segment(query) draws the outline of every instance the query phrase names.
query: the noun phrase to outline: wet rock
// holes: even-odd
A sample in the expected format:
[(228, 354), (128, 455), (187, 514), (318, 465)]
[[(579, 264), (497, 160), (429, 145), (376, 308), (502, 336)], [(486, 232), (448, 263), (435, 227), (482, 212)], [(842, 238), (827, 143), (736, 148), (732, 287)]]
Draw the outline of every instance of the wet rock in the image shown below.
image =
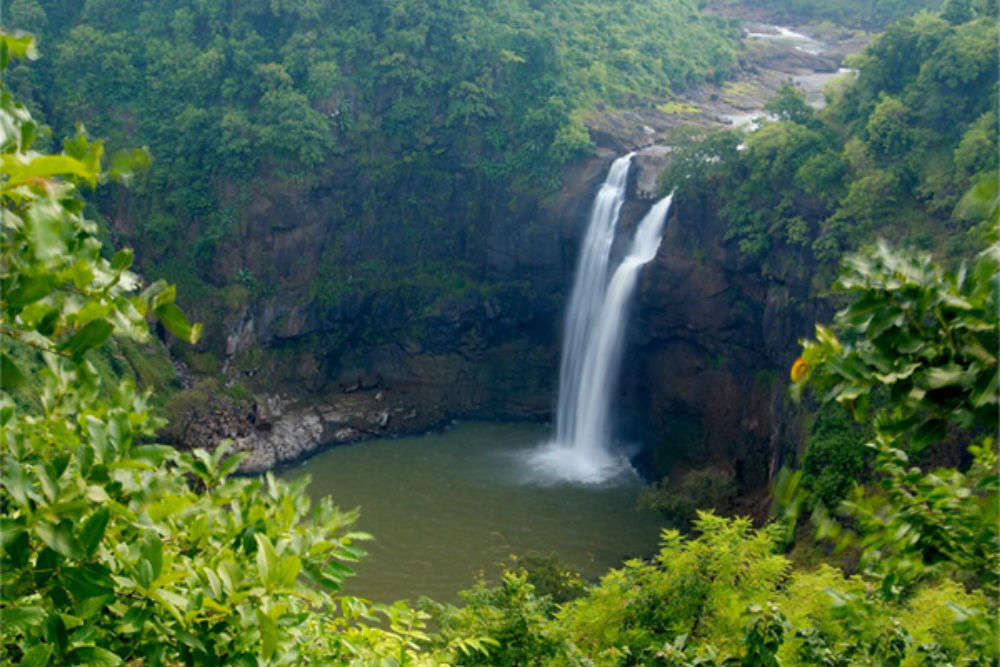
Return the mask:
[(355, 429), (351, 428), (337, 429), (333, 434), (333, 439), (339, 443), (349, 443), (361, 439), (363, 434)]
[(635, 175), (635, 197), (646, 201), (656, 199), (659, 191), (658, 184), (658, 176), (666, 166), (669, 159), (670, 147), (655, 145), (638, 151), (633, 159), (633, 168)]
[(380, 428), (385, 428), (389, 421), (389, 415), (388, 410), (381, 410), (383, 411), (374, 412), (368, 415), (367, 419), (369, 423)]
[(256, 342), (255, 321), (253, 316), (248, 308), (244, 308), (235, 327), (226, 338), (225, 345), (225, 352), (226, 356), (232, 356), (238, 352), (252, 347)]

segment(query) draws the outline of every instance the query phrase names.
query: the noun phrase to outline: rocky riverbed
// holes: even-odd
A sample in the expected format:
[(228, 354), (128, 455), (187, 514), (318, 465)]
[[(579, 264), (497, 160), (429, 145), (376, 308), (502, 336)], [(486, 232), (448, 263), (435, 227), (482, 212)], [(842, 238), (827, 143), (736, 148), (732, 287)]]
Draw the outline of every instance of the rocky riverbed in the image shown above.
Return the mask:
[(628, 110), (608, 110), (593, 114), (587, 121), (595, 140), (623, 152), (633, 147), (669, 143), (671, 129), (681, 126), (750, 128), (754, 126), (757, 118), (766, 117), (765, 105), (783, 85), (790, 84), (800, 89), (812, 106), (819, 108), (825, 105), (823, 90), (835, 78), (851, 75), (852, 70), (844, 65), (847, 56), (861, 52), (872, 36), (862, 31), (819, 25), (780, 26), (747, 19), (743, 24), (743, 51), (740, 57), (741, 71), (737, 77), (720, 85), (706, 85), (690, 91), (667, 103)]

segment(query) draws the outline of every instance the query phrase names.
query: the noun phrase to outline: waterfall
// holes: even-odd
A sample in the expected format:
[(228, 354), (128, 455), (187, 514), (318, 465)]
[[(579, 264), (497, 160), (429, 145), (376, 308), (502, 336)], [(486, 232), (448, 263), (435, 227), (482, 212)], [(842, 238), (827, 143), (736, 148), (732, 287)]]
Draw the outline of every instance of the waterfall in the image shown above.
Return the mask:
[(608, 266), (632, 154), (615, 160), (596, 198), (583, 242), (567, 316), (561, 368), (555, 439), (533, 454), (532, 463), (548, 475), (567, 480), (594, 483), (609, 479), (628, 467), (627, 459), (613, 451), (610, 424), (611, 399), (616, 387), (623, 347), (627, 313), (641, 267), (654, 258), (660, 244), (663, 228), (672, 199), (672, 194), (657, 202), (638, 225), (628, 253), (608, 280)]
[(582, 246), (566, 316), (560, 373), (560, 389), (556, 422), (556, 442), (568, 442), (573, 438), (569, 426), (575, 424), (578, 404), (575, 398), (577, 392), (566, 390), (576, 384), (583, 371), (590, 333), (601, 308), (606, 285), (609, 259), (621, 208), (624, 202), (628, 174), (634, 152), (615, 160), (594, 201)]

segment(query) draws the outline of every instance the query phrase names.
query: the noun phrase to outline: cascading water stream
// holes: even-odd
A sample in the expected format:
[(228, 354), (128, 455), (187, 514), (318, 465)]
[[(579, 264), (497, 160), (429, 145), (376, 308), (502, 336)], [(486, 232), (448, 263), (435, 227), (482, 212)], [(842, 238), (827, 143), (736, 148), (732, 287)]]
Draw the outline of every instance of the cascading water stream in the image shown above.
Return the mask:
[(581, 376), (587, 350), (589, 336), (602, 305), (607, 279), (609, 258), (621, 209), (624, 202), (628, 175), (634, 152), (613, 161), (606, 178), (595, 198), (581, 250), (566, 318), (560, 373), (560, 388), (556, 422), (556, 442), (568, 442), (572, 437), (569, 427), (576, 422), (578, 403), (575, 399), (577, 391), (565, 391), (576, 383)]
[(534, 453), (531, 462), (547, 476), (572, 481), (596, 483), (612, 478), (628, 467), (627, 459), (612, 450), (609, 415), (622, 355), (627, 311), (641, 267), (654, 258), (659, 246), (672, 195), (657, 202), (639, 224), (629, 251), (609, 281), (607, 276), (610, 253), (621, 208), (632, 154), (615, 161), (596, 199), (584, 240), (566, 321), (566, 330), (560, 376), (560, 386), (555, 439)]
[(663, 226), (673, 197), (669, 195), (655, 204), (639, 225), (629, 252), (617, 269), (608, 284), (601, 309), (590, 334), (587, 353), (581, 374), (576, 387), (576, 419), (572, 426), (572, 446), (577, 455), (603, 469), (616, 461), (608, 448), (611, 438), (609, 422), (610, 402), (617, 382), (627, 321), (627, 308), (633, 295), (641, 267), (653, 259), (660, 245)]

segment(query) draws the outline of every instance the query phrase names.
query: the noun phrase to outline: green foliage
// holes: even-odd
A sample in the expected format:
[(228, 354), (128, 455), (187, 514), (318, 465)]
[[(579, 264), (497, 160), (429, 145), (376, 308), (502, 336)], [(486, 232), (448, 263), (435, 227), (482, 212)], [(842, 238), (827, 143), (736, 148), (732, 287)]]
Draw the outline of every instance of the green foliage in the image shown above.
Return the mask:
[(670, 478), (665, 478), (655, 485), (644, 491), (639, 501), (640, 505), (662, 512), (672, 526), (682, 530), (687, 528), (697, 517), (697, 510), (712, 510), (721, 514), (729, 513), (732, 509), (736, 494), (736, 487), (731, 475), (710, 467), (690, 471), (684, 474), (676, 485)]
[(821, 407), (811, 428), (802, 465), (802, 487), (807, 492), (811, 502), (820, 504), (828, 508), (836, 508), (858, 482), (868, 476), (872, 457), (869, 449), (859, 446), (864, 437), (861, 431), (840, 407), (828, 405)]
[[(549, 597), (537, 595), (525, 572), (519, 573), (508, 571), (503, 574), (500, 584), (491, 588), (481, 581), (473, 589), (461, 593), (465, 604), (462, 608), (442, 607), (437, 610), (437, 621), (441, 628), (440, 642), (445, 645), (458, 645), (458, 650), (452, 649), (451, 661), (457, 665), (489, 665), (511, 667), (518, 665), (544, 665), (567, 651), (565, 643), (552, 635), (549, 623), (554, 604)], [(481, 637), (479, 650), (471, 650), (458, 641), (470, 637)]]
[(877, 410), (873, 421), (876, 431), (891, 439), (902, 438), (917, 448), (945, 437), (949, 424), (971, 434), (982, 428), (991, 433), (997, 432), (998, 368), (996, 353), (1000, 248), (995, 244), (980, 254), (973, 266), (950, 274), (939, 269), (926, 254), (896, 252), (883, 243), (868, 251), (850, 256), (834, 288), (853, 296), (851, 303), (834, 317), (835, 332), (817, 325), (816, 341), (805, 341), (798, 387), (809, 381), (825, 400), (835, 400), (852, 412), (858, 421), (870, 420), (869, 409), (874, 391), (886, 392), (889, 406)]
[[(804, 22), (811, 20), (833, 21), (837, 24), (870, 29), (880, 29), (892, 22), (926, 9), (934, 9), (941, 5), (940, 0), (742, 0), (747, 5), (765, 10), (780, 20)], [(736, 4), (737, 0), (725, 0), (729, 4)], [(983, 11), (985, 12), (986, 3), (982, 1)]]
[(680, 635), (712, 645), (724, 652), (734, 653), (739, 650), (744, 627), (748, 620), (747, 605), (765, 603), (769, 593), (785, 577), (788, 561), (772, 553), (777, 534), (770, 530), (754, 531), (746, 519), (728, 520), (702, 513), (694, 525), (700, 537), (686, 541), (675, 531), (664, 531), (661, 549), (654, 562), (629, 561), (623, 569), (610, 571), (586, 596), (567, 605), (558, 616), (559, 626), (579, 649), (596, 660), (595, 664), (615, 664), (619, 658), (632, 663), (644, 655), (652, 656), (660, 646)]
[(969, 448), (976, 459), (968, 471), (942, 470), (926, 473), (911, 465), (904, 451), (890, 446), (883, 436), (876, 443), (878, 458), (876, 466), (881, 497), (867, 495), (858, 488), (841, 510), (857, 527), (858, 536), (845, 533), (839, 525), (820, 516), (821, 536), (839, 540), (842, 544), (857, 543), (863, 546), (861, 566), (879, 582), (885, 597), (909, 595), (920, 581), (948, 576), (985, 591), (994, 604), (1000, 591), (1000, 556), (997, 549), (1000, 540), (998, 504), (997, 462), (993, 438), (987, 438), (982, 445)]
[[(288, 284), (296, 272), (244, 254), (247, 241), (262, 236), (261, 225), (288, 227), (299, 220), (280, 220), (290, 199), (324, 211), (317, 244), (330, 252), (341, 237), (354, 234), (365, 241), (333, 261), (347, 272), (374, 258), (387, 259), (405, 275), (463, 255), (479, 266), (487, 246), (479, 233), (483, 219), (509, 216), (508, 202), (523, 192), (546, 194), (557, 188), (563, 165), (593, 150), (584, 115), (599, 104), (630, 104), (726, 75), (735, 69), (738, 32), (731, 22), (699, 14), (694, 0), (560, 3), (522, 0), (474, 1), (382, 0), (357, 4), (320, 0), (301, 8), (282, 3), (252, 2), (231, 5), (188, 0), (167, 5), (147, 1), (66, 3), (61, 0), (18, 0), (5, 17), (11, 26), (38, 32), (51, 62), (39, 67), (15, 67), (8, 80), (59, 138), (71, 132), (79, 119), (111, 146), (147, 144), (158, 160), (125, 198), (114, 188), (101, 188), (94, 197), (100, 210), (119, 221), (148, 270), (173, 280), (206, 324), (210, 346), (222, 347), (211, 318), (221, 309), (213, 301), (220, 287), (235, 282), (233, 267), (238, 257), (261, 285)], [(274, 214), (253, 209), (242, 197), (248, 191), (277, 202)], [(311, 276), (319, 292), (331, 281), (325, 276)]]
[[(884, 596), (864, 578), (845, 576), (827, 564), (814, 571), (792, 571), (787, 560), (774, 552), (785, 538), (777, 524), (756, 532), (745, 519), (727, 520), (703, 513), (696, 522), (698, 537), (685, 539), (673, 531), (665, 531), (660, 552), (652, 562), (630, 561), (621, 569), (611, 571), (579, 597), (559, 606), (538, 595), (522, 574), (509, 572), (492, 589), (481, 583), (466, 595), (467, 607), (437, 607), (435, 612), (443, 634), (431, 640), (440, 646), (451, 644), (453, 664), (654, 665), (693, 667), (752, 665), (922, 665), (929, 655), (944, 656), (958, 664), (962, 658), (990, 665), (997, 655), (980, 611), (988, 602), (982, 592), (968, 592), (953, 580), (924, 581), (906, 601)], [(479, 637), (476, 651), (453, 648), (466, 633)]]
[[(4, 346), (31, 348), (57, 366), (64, 361), (83, 363), (88, 352), (103, 345), (113, 333), (129, 336), (141, 342), (149, 339), (145, 316), (154, 314), (170, 331), (187, 342), (197, 341), (201, 326), (190, 324), (173, 303), (177, 290), (161, 281), (141, 290), (137, 276), (128, 270), (132, 262), (132, 251), (123, 249), (109, 259), (102, 256), (95, 223), (83, 218), (84, 203), (77, 193), (78, 185), (93, 185), (111, 175), (100, 170), (104, 144), (88, 141), (82, 131), (65, 143), (64, 153), (49, 156), (30, 150), (37, 127), (24, 107), (16, 103), (5, 88), (0, 90), (0, 139), (4, 180), (0, 193), (3, 205), (2, 270), (0, 281), (4, 296), (0, 318), (0, 333), (4, 338)], [(6, 351), (4, 365), (8, 373), (5, 385), (16, 386), (23, 375)]]
[[(831, 273), (842, 254), (881, 237), (900, 239), (921, 234), (927, 248), (963, 255), (973, 242), (968, 219), (955, 209), (961, 194), (977, 183), (994, 179), (997, 165), (997, 126), (994, 106), (998, 75), (992, 59), (998, 37), (997, 21), (987, 13), (957, 25), (933, 14), (923, 13), (893, 25), (852, 62), (859, 72), (827, 91), (828, 105), (821, 111), (812, 110), (792, 87), (782, 88), (767, 109), (779, 119), (745, 136), (745, 150), (720, 150), (719, 145), (731, 141), (729, 131), (705, 138), (701, 145), (684, 142), (663, 178), (664, 188), (679, 187), (679, 196), (717, 209), (728, 225), (727, 235), (747, 259), (758, 264), (763, 275), (785, 278), (790, 266), (816, 266)], [(701, 155), (702, 165), (692, 164)]]
[[(913, 599), (927, 582), (959, 581), (986, 594), (984, 599), (966, 606), (949, 602), (957, 617), (954, 631), (963, 635), (963, 652), (996, 661), (997, 633), (993, 622), (1000, 583), (999, 491), (996, 446), (998, 392), (995, 344), (999, 336), (997, 296), (1000, 262), (995, 242), (978, 256), (973, 267), (948, 274), (918, 253), (893, 251), (884, 244), (847, 258), (837, 288), (851, 295), (850, 303), (834, 317), (834, 331), (818, 325), (816, 341), (805, 341), (803, 355), (792, 368), (796, 393), (808, 384), (828, 402), (839, 402), (858, 420), (873, 425), (875, 439), (867, 446), (876, 452), (874, 490), (859, 485), (837, 510), (848, 522), (837, 522), (820, 506), (814, 516), (821, 537), (835, 541), (839, 550), (850, 545), (861, 553), (860, 568), (877, 586), (873, 595), (841, 594), (838, 601), (844, 616), (860, 627), (873, 627), (883, 605)], [(925, 448), (948, 437), (967, 444), (973, 461), (967, 471), (945, 469), (928, 472), (910, 464), (906, 450)], [(890, 628), (873, 638), (869, 653), (888, 664), (899, 664), (914, 643), (908, 632)], [(920, 653), (953, 659), (960, 654), (935, 644), (921, 644)], [(809, 646), (827, 656), (833, 648), (811, 636)], [(871, 402), (877, 394), (886, 398)]]
[[(113, 335), (140, 341), (149, 338), (145, 315), (156, 315), (172, 332), (194, 342), (198, 332), (173, 305), (176, 288), (160, 282), (143, 290), (137, 277), (128, 271), (132, 256), (127, 249), (105, 258), (93, 223), (84, 218), (76, 184), (101, 182), (101, 146), (78, 134), (58, 156), (31, 152), (32, 118), (5, 90), (0, 91), (2, 255), (0, 329), (6, 348), (31, 350), (16, 362), (4, 351), (0, 419), (3, 459), (0, 480), (0, 661), (23, 665), (295, 665), (314, 661), (346, 663), (393, 655), (401, 663), (414, 660), (424, 617), (404, 606), (376, 607), (335, 593), (363, 553), (356, 544), (368, 536), (345, 531), (355, 514), (338, 511), (328, 498), (313, 506), (304, 493), (304, 481), (291, 486), (268, 476), (253, 479), (232, 477), (240, 459), (225, 456), (225, 447), (182, 454), (151, 441), (162, 421), (151, 413), (149, 398), (124, 381), (106, 393), (89, 357)], [(378, 613), (386, 618), (388, 629), (371, 628), (362, 622)], [(15, 403), (14, 397), (27, 390), (34, 395)]]
[(555, 604), (560, 605), (584, 595), (585, 585), (580, 573), (566, 567), (554, 555), (530, 554), (515, 558), (509, 569), (515, 572), (525, 574), (527, 583), (533, 586), (536, 595), (550, 598)]
[(803, 92), (791, 85), (787, 84), (779, 89), (775, 95), (765, 106), (765, 111), (775, 116), (782, 121), (790, 121), (806, 127), (814, 122), (815, 111), (807, 103)]

